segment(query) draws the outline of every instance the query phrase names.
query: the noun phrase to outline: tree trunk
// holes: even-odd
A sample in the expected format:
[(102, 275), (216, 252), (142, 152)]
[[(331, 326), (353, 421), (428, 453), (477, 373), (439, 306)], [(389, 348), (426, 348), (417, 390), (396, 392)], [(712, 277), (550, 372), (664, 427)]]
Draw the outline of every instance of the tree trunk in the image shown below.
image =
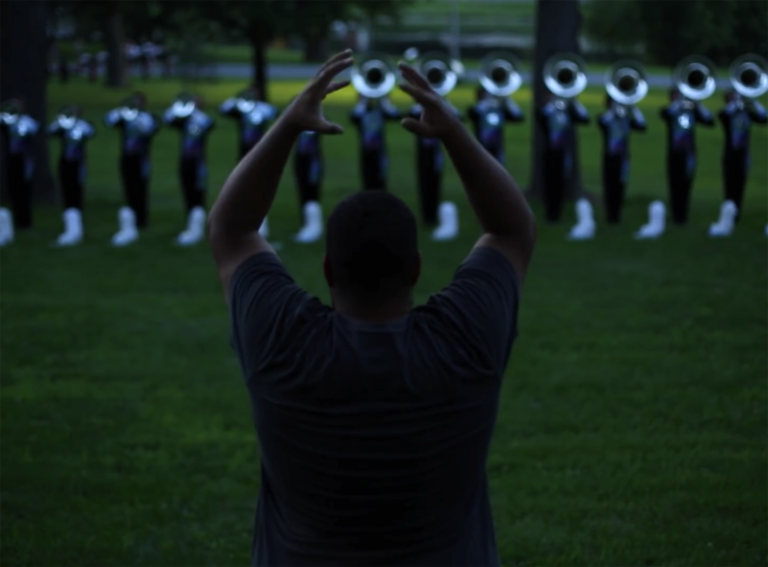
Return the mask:
[(111, 9), (105, 26), (106, 32), (106, 48), (108, 53), (107, 62), (107, 69), (105, 86), (112, 88), (124, 88), (126, 85), (126, 72), (124, 42), (124, 36), (122, 16), (118, 2), (112, 2)]
[[(546, 61), (551, 55), (561, 52), (580, 54), (579, 35), (582, 20), (578, 0), (537, 0), (535, 48), (533, 77), (534, 99), (534, 110), (543, 107), (546, 90), (543, 80), (543, 68)], [(544, 132), (537, 120), (533, 128), (533, 148), (531, 173), (532, 177), (529, 187), (529, 196), (540, 197), (543, 189), (543, 172)], [(570, 184), (566, 191), (566, 196), (571, 198), (582, 193), (578, 138), (578, 127), (576, 127), (570, 143), (574, 163)]]
[[(33, 192), (36, 199), (52, 202), (56, 199), (56, 188), (50, 167), (48, 141), (45, 133), (48, 123), (47, 118), (47, 69), (46, 4), (44, 0), (5, 0), (0, 3), (0, 97), (4, 100), (15, 98), (22, 98), (25, 104), (25, 112), (40, 123), (41, 133), (35, 137), (33, 144), (33, 152), (35, 163), (35, 171), (33, 181)], [(2, 174), (3, 185), (3, 195), (7, 194), (7, 181)], [(2, 172), (6, 169), (3, 163)]]
[(252, 45), (252, 84), (258, 89), (263, 101), (268, 102), (267, 78), (266, 69), (266, 55), (267, 45), (263, 34), (257, 33), (252, 35), (251, 39)]

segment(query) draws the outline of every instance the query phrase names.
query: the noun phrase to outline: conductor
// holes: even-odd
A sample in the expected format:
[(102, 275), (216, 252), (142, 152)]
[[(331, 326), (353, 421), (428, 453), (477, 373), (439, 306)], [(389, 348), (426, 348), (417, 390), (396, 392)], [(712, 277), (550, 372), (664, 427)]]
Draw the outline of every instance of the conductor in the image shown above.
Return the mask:
[(261, 480), (252, 551), (252, 565), (500, 565), (485, 469), (503, 378), (515, 338), (521, 286), (534, 248), (535, 220), (521, 191), (502, 165), (466, 130), (451, 108), (412, 67), (402, 64), (403, 90), (424, 108), (420, 119), (405, 118), (401, 126), (417, 136), (440, 139), (453, 163), (484, 233), (458, 268), (451, 282), (422, 306), (414, 306), (413, 294), (421, 269), (416, 217), (400, 198), (383, 191), (359, 191), (339, 204), (328, 220), (322, 270), (330, 290), (331, 305), (326, 305), (299, 287), (267, 241), (259, 235), (259, 227), (271, 207), (292, 148), (303, 130), (339, 136), (343, 127), (325, 120), (321, 103), (325, 97), (349, 84), (332, 79), (353, 64), (350, 49), (332, 57), (227, 179), (208, 218), (209, 241), (231, 317), (231, 344), (237, 353), (252, 407), (261, 453)]

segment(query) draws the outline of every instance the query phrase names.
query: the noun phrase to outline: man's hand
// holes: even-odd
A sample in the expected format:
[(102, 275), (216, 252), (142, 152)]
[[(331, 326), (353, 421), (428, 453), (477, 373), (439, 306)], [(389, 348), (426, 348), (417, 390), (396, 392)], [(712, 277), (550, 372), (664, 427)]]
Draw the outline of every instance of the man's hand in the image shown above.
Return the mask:
[(416, 135), (426, 138), (437, 138), (443, 140), (458, 130), (462, 130), (463, 126), (448, 103), (433, 90), (425, 78), (410, 66), (400, 62), (399, 67), (406, 82), (399, 87), (421, 105), (423, 110), (420, 119), (406, 118), (400, 122), (403, 127)]
[(295, 132), (306, 131), (313, 131), (326, 134), (341, 134), (344, 130), (340, 125), (328, 122), (323, 115), (321, 103), (327, 95), (349, 85), (351, 81), (345, 80), (332, 82), (333, 78), (345, 69), (349, 68), (353, 64), (352, 51), (348, 49), (331, 57), (285, 111), (282, 118), (283, 123), (289, 125)]

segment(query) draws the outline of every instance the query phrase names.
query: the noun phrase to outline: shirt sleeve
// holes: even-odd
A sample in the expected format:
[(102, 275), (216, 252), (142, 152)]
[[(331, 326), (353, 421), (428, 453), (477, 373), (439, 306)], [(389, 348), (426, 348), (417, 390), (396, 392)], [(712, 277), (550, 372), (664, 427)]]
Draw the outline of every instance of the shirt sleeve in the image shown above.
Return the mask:
[(501, 377), (505, 371), (517, 332), (519, 293), (519, 281), (513, 266), (502, 253), (491, 247), (476, 247), (457, 270), (450, 285), (430, 298), (426, 305), (426, 311), (434, 315), (436, 324), (443, 327), (444, 336), (453, 337), (459, 342), (455, 346), (456, 352), (464, 352), (478, 363), (478, 371), (489, 370)]
[(309, 295), (297, 285), (277, 256), (269, 251), (252, 255), (237, 268), (231, 280), (230, 295), (231, 344), (238, 356), (244, 375), (248, 379), (255, 377), (280, 346), (280, 342), (287, 339), (288, 329), (293, 329), (308, 305), (319, 304), (319, 300)]

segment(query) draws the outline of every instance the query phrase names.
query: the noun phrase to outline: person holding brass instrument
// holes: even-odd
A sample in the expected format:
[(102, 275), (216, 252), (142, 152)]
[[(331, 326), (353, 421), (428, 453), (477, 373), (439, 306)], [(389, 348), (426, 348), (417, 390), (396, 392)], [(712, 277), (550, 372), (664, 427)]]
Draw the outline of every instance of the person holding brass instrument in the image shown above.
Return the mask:
[(146, 96), (142, 93), (136, 93), (123, 102), (122, 106), (109, 111), (104, 118), (107, 126), (120, 129), (122, 137), (120, 169), (126, 205), (120, 208), (118, 212), (119, 231), (111, 238), (114, 246), (126, 246), (139, 238), (138, 230), (147, 227), (149, 213), (148, 198), (151, 169), (150, 149), (152, 140), (160, 128), (160, 119), (146, 110)]
[(395, 85), (395, 76), (384, 58), (370, 55), (353, 68), (351, 75), (352, 84), (359, 94), (358, 102), (352, 110), (350, 115), (351, 121), (359, 130), (361, 145), (360, 163), (364, 190), (387, 190), (387, 172), (388, 164), (386, 146), (385, 126), (387, 121), (402, 119), (402, 115), (386, 97)]
[(635, 105), (647, 95), (648, 87), (643, 69), (639, 63), (629, 62), (615, 64), (609, 72), (606, 84), (606, 111), (597, 119), (604, 141), (604, 147), (602, 165), (603, 195), (606, 217), (608, 224), (615, 224), (620, 222), (630, 167), (629, 137), (632, 130), (645, 131), (647, 126), (643, 115)]
[[(669, 92), (670, 104), (661, 110), (660, 114), (667, 127), (667, 148), (666, 163), (668, 190), (672, 220), (676, 225), (683, 226), (688, 222), (690, 196), (696, 168), (696, 150), (695, 129), (696, 123), (711, 127), (715, 124), (712, 114), (700, 102), (713, 94), (716, 87), (714, 76), (714, 66), (703, 57), (692, 56), (680, 62), (675, 72), (675, 85)], [(657, 238), (665, 231), (665, 211), (664, 204), (658, 200), (651, 203), (649, 210), (649, 221), (636, 234), (637, 238)]]
[(65, 231), (58, 237), (56, 242), (57, 246), (71, 246), (79, 243), (83, 237), (83, 226), (82, 222), (83, 200), (87, 171), (87, 160), (86, 147), (87, 141), (95, 136), (96, 131), (92, 123), (82, 118), (82, 107), (75, 105), (71, 105), (61, 110), (56, 118), (48, 127), (48, 135), (61, 138), (62, 146), (58, 167), (58, 174), (63, 200), (63, 219)]
[(524, 114), (517, 104), (509, 97), (521, 87), (522, 80), (516, 58), (510, 54), (494, 52), (486, 56), (481, 63), (480, 85), (476, 91), (476, 103), (468, 109), (467, 115), (473, 124), (476, 136), (482, 145), (502, 164), (506, 163), (504, 148), (504, 123), (509, 122), (524, 122)]
[(253, 86), (243, 91), (236, 96), (228, 99), (219, 106), (219, 113), (223, 116), (237, 120), (238, 128), (238, 161), (242, 159), (248, 152), (263, 136), (269, 122), (275, 119), (278, 114), (277, 108), (270, 104), (261, 101), (258, 88)]
[(24, 100), (14, 99), (4, 103), (0, 109), (0, 131), (5, 139), (5, 170), (11, 209), (0, 207), (0, 247), (13, 241), (15, 229), (25, 229), (32, 227), (32, 180), (35, 166), (32, 147), (32, 141), (40, 129), (39, 122), (24, 113)]
[(179, 245), (188, 246), (196, 243), (203, 239), (205, 234), (207, 176), (206, 145), (208, 136), (215, 126), (215, 122), (202, 110), (202, 101), (198, 96), (182, 92), (164, 114), (163, 119), (168, 126), (178, 129), (181, 134), (181, 154), (179, 164), (179, 173), (183, 194), (187, 219), (187, 228), (179, 234), (176, 241)]
[(744, 194), (751, 160), (749, 148), (750, 138), (750, 128), (753, 123), (764, 125), (768, 122), (768, 116), (764, 107), (755, 99), (768, 91), (768, 70), (764, 59), (754, 55), (745, 55), (736, 60), (731, 67), (731, 82), (734, 88), (725, 95), (726, 106), (717, 115), (724, 129), (725, 139), (722, 160), (722, 167), (724, 190), (724, 201), (721, 206), (719, 219), (709, 227), (709, 235), (714, 237), (730, 235), (741, 214)]
[[(558, 222), (562, 214), (562, 206), (573, 169), (573, 156), (570, 149), (570, 142), (575, 135), (574, 124), (588, 124), (590, 119), (586, 110), (575, 98), (587, 87), (587, 80), (582, 60), (574, 55), (554, 55), (544, 65), (544, 82), (548, 90), (545, 96), (545, 103), (537, 112), (538, 122), (544, 133), (543, 176), (545, 215), (548, 222)], [(573, 237), (588, 238), (594, 235), (594, 222), (591, 204), (587, 199), (582, 198), (577, 201), (577, 209), (578, 225), (570, 232)]]
[[(458, 234), (459, 226), (457, 206), (451, 202), (441, 202), (442, 184), (442, 177), (444, 166), (444, 156), (439, 139), (416, 136), (416, 156), (417, 178), (422, 221), (427, 227), (435, 227), (431, 238), (436, 241), (443, 241), (455, 238)], [(429, 83), (431, 87), (443, 99), (458, 83), (458, 74), (454, 71), (455, 63), (445, 55), (437, 53), (423, 55), (419, 70)], [(410, 109), (408, 114), (411, 119), (419, 120), (423, 112), (423, 107), (416, 102)], [(461, 119), (461, 112), (444, 100), (446, 106), (452, 109), (457, 118)]]

